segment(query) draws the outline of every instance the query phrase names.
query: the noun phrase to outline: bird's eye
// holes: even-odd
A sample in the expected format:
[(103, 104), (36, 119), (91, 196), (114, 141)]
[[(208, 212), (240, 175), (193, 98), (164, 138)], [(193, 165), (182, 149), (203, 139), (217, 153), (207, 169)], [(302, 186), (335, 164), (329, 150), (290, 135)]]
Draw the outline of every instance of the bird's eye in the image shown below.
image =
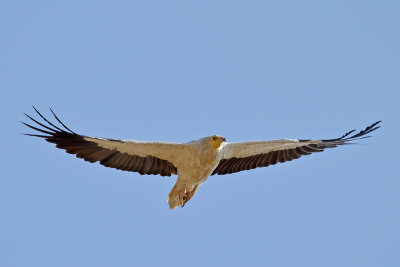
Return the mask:
[(214, 141), (217, 139), (214, 135), (213, 138)]

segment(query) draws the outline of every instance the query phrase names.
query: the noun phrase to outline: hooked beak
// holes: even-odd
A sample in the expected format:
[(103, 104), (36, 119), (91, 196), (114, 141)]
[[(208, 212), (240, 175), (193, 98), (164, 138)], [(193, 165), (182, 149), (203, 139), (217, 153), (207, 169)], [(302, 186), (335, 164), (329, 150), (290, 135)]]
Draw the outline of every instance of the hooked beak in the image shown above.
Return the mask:
[(226, 139), (224, 138), (221, 139), (223, 140), (221, 141), (226, 142)]

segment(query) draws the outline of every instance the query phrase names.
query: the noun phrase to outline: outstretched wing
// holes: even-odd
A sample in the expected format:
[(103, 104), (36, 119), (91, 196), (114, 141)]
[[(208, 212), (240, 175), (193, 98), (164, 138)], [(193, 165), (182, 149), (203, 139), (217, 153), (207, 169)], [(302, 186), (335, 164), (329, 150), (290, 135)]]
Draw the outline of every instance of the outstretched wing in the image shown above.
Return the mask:
[[(177, 169), (174, 163), (177, 156), (183, 148), (183, 144), (160, 142), (151, 142), (133, 141), (91, 137), (77, 134), (63, 124), (51, 109), (50, 109), (55, 118), (61, 125), (59, 127), (48, 120), (34, 108), (38, 115), (50, 126), (47, 126), (26, 114), (28, 118), (37, 124), (36, 127), (23, 122), (22, 123), (30, 128), (42, 133), (40, 134), (25, 134), (28, 135), (43, 138), (47, 141), (56, 144), (56, 147), (63, 149), (68, 153), (75, 154), (77, 158), (81, 158), (90, 162), (98, 162), (104, 166), (126, 171), (137, 172), (141, 174), (158, 174), (164, 176), (171, 176), (171, 174), (177, 174)], [(44, 128), (38, 128), (39, 125)], [(62, 125), (65, 129), (61, 128)]]
[(253, 169), (259, 167), (266, 167), (280, 162), (281, 163), (299, 158), (303, 155), (308, 155), (315, 152), (322, 152), (326, 148), (331, 148), (341, 145), (350, 144), (347, 142), (370, 137), (365, 135), (381, 127), (377, 125), (382, 121), (378, 121), (356, 134), (350, 136), (355, 130), (349, 132), (339, 138), (323, 140), (308, 140), (286, 139), (267, 141), (252, 141), (246, 142), (228, 143), (224, 146), (222, 159), (212, 174), (217, 174), (221, 175), (233, 173), (245, 170)]

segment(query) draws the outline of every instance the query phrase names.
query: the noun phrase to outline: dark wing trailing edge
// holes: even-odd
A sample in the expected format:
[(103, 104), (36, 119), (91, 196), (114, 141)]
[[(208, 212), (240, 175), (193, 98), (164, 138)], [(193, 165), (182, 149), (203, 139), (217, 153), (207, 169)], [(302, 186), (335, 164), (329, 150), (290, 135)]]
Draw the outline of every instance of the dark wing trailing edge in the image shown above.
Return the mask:
[(382, 121), (378, 121), (358, 133), (351, 136), (351, 134), (356, 131), (354, 130), (348, 132), (339, 138), (333, 139), (327, 139), (323, 140), (319, 143), (310, 144), (310, 140), (299, 140), (296, 147), (293, 148), (276, 150), (245, 157), (234, 157), (226, 159), (222, 159), (219, 164), (213, 172), (212, 175), (216, 174), (223, 175), (251, 169), (273, 165), (279, 162), (281, 163), (299, 158), (303, 155), (308, 155), (315, 152), (322, 152), (326, 148), (332, 148), (341, 145), (349, 144), (350, 141), (358, 140), (370, 137), (368, 134), (381, 127), (377, 125)]
[[(85, 140), (86, 136), (77, 134), (64, 125), (51, 108), (50, 110), (55, 118), (65, 129), (63, 129), (55, 125), (44, 117), (35, 107), (33, 107), (36, 112), (49, 126), (47, 126), (26, 114), (25, 115), (39, 126), (44, 128), (39, 128), (28, 124), (24, 122), (20, 122), (32, 129), (41, 133), (42, 134), (25, 134), (25, 135), (43, 138), (48, 142), (56, 144), (56, 147), (63, 149), (68, 153), (75, 154), (77, 158), (81, 158), (90, 162), (98, 162), (104, 166), (126, 171), (137, 172), (141, 174), (151, 174), (165, 176), (178, 173), (176, 168), (170, 161), (149, 155), (145, 156), (141, 156), (125, 152), (119, 151), (117, 147), (118, 144), (125, 143), (126, 141), (111, 139), (90, 138), (91, 141)], [(115, 148), (105, 148), (96, 143), (96, 140), (106, 141), (110, 144), (115, 144)]]

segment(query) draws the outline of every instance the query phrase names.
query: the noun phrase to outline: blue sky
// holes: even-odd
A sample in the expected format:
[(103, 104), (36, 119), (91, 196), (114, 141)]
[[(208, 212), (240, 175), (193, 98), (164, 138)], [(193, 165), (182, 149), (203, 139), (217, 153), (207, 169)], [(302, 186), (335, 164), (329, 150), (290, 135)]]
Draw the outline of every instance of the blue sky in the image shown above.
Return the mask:
[[(334, 266), (400, 266), (400, 231), (398, 157), (399, 110), (400, 68), (400, 3), (396, 1), (190, 1), (5, 1), (0, 4), (0, 75), (2, 127), (2, 173), (0, 181), (0, 266)], [(211, 176), (185, 208), (169, 211), (166, 198), (176, 179), (123, 172), (79, 160), (48, 143), (18, 134), (30, 131), (18, 122), (24, 119), (23, 111), (33, 115), (32, 104), (48, 116), (48, 107), (52, 107), (64, 122), (76, 132), (93, 136), (142, 140), (158, 140), (184, 142), (214, 134), (222, 135), (229, 141), (293, 138), (335, 138), (354, 128), (360, 129), (382, 118), (384, 126), (359, 145), (336, 148), (287, 163), (226, 176)]]

